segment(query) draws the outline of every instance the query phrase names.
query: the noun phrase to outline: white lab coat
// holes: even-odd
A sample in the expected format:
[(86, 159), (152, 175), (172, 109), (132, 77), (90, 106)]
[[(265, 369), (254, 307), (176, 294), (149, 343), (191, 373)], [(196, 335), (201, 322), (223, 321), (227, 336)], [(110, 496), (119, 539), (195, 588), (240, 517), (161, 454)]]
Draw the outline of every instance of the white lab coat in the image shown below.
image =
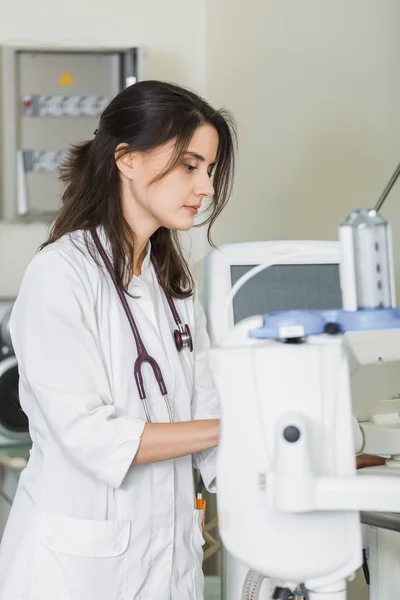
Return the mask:
[[(100, 269), (85, 250), (80, 231), (66, 236), (37, 254), (27, 269), (11, 318), (11, 333), (20, 373), (20, 402), (29, 419), (33, 447), (28, 465), (22, 476), (0, 550), (0, 600), (202, 600), (203, 594), (201, 513), (195, 509), (192, 463), (193, 457), (209, 490), (214, 492), (215, 450), (148, 465), (132, 465), (145, 424), (145, 415), (133, 375), (136, 347), (127, 319), (107, 272)], [(148, 250), (140, 277), (134, 277), (129, 290), (138, 298), (127, 298), (146, 347), (161, 366), (173, 408), (175, 422), (219, 417), (218, 399), (206, 361), (208, 342), (204, 313), (196, 297), (175, 301), (182, 322), (189, 324), (193, 335), (194, 352), (176, 350), (173, 337), (174, 321), (151, 264)], [(146, 366), (143, 372), (152, 422), (168, 422), (168, 411), (152, 374)], [(109, 250), (103, 232), (99, 229), (100, 238)]]

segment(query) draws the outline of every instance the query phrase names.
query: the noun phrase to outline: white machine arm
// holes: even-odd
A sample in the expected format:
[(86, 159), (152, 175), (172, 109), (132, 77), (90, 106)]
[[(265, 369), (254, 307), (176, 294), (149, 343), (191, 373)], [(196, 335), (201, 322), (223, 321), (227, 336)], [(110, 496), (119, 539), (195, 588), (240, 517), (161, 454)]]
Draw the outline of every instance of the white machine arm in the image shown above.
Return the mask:
[(362, 474), (346, 476), (316, 476), (312, 466), (310, 432), (311, 427), (302, 413), (288, 413), (282, 415), (275, 427), (275, 446), (274, 467), (266, 476), (267, 503), (270, 508), (287, 512), (336, 511), (375, 511), (394, 512), (400, 509), (400, 478), (382, 475), (366, 475)]

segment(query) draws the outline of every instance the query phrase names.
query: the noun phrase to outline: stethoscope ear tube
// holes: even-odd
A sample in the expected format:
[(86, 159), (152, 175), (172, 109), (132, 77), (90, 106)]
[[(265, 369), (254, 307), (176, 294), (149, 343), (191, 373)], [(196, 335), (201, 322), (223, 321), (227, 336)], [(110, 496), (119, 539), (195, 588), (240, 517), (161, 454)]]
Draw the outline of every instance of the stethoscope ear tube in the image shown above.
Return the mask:
[[(192, 352), (193, 350), (193, 345), (191, 333), (190, 329), (188, 325), (183, 325), (176, 307), (172, 297), (166, 294), (166, 298), (168, 302), (170, 310), (178, 329), (174, 330), (174, 338), (177, 349), (179, 351), (186, 347)], [(156, 264), (153, 261), (153, 264), (158, 280), (160, 287), (162, 287), (159, 272)]]
[[(114, 270), (108, 257), (101, 243), (96, 230), (92, 229), (90, 233), (97, 249), (109, 273), (115, 287), (133, 334), (137, 350), (137, 356), (134, 366), (134, 374), (139, 396), (143, 402), (147, 420), (151, 422), (150, 416), (146, 400), (146, 396), (142, 373), (142, 365), (147, 362), (152, 369), (161, 393), (164, 397), (168, 410), (170, 420), (172, 423), (172, 411), (168, 397), (168, 393), (161, 370), (157, 362), (147, 351), (123, 291), (118, 284)], [(167, 300), (172, 314), (178, 329), (174, 331), (174, 337), (176, 346), (179, 351), (186, 347), (193, 351), (193, 345), (191, 333), (188, 325), (183, 326), (172, 298), (166, 295)], [(153, 262), (153, 264), (161, 287), (159, 275), (156, 267)]]

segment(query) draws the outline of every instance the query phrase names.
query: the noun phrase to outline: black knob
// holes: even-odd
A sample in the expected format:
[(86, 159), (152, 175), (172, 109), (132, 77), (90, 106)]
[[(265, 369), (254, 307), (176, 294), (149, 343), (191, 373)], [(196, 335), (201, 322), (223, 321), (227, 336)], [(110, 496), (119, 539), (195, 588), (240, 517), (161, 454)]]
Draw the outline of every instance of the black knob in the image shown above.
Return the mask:
[(329, 334), (330, 335), (336, 335), (340, 333), (341, 332), (340, 327), (337, 323), (331, 322), (329, 323), (327, 323), (324, 328), (325, 333)]
[(283, 432), (283, 436), (286, 441), (290, 443), (294, 443), (298, 441), (300, 438), (300, 431), (297, 426), (290, 425), (285, 428)]

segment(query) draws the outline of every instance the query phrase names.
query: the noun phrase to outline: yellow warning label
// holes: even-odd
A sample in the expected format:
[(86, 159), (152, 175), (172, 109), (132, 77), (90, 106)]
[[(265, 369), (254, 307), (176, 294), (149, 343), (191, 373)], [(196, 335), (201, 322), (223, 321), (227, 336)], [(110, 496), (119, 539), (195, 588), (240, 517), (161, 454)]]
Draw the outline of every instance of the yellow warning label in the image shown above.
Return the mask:
[(64, 72), (60, 78), (58, 84), (64, 86), (72, 86), (74, 83), (73, 77), (72, 77), (71, 73), (67, 71), (68, 72)]

